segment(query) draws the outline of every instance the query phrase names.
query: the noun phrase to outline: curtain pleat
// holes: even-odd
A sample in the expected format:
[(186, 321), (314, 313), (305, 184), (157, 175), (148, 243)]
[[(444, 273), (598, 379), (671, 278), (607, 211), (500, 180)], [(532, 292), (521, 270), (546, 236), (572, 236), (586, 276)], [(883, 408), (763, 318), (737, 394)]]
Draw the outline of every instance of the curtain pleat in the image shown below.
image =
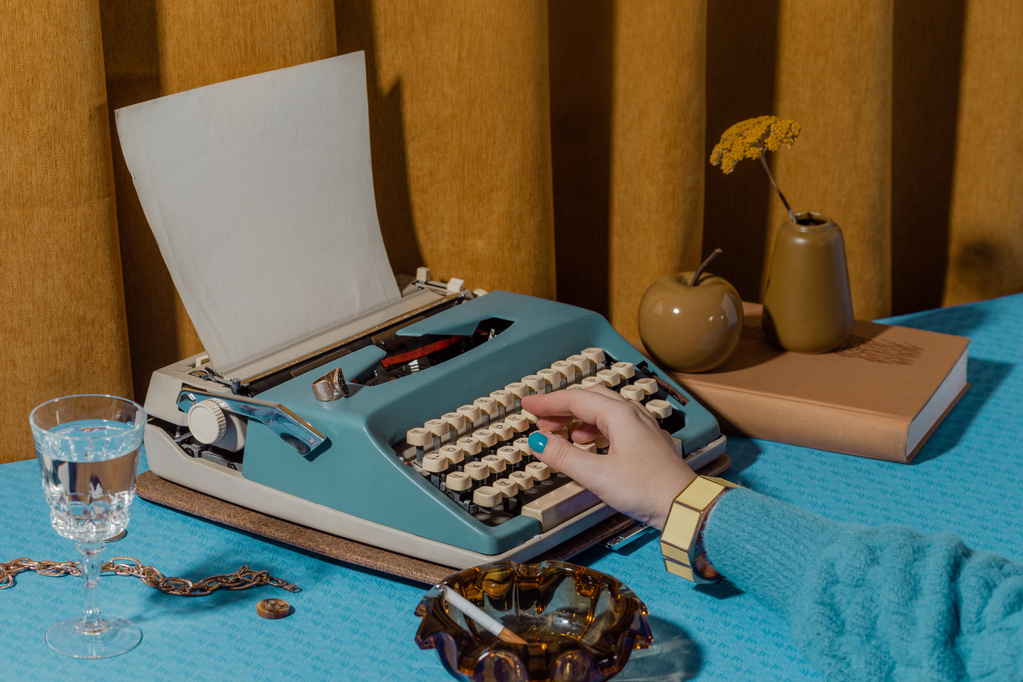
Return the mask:
[(768, 155), (772, 170), (795, 210), (828, 213), (844, 230), (856, 315), (868, 318), (1023, 292), (1023, 138), (1023, 10), (1015, 0), (851, 0), (839, 4), (805, 0), (647, 0), (557, 0), (511, 3), (350, 0), (71, 0), (11, 0), (0, 13), (0, 237), (2, 461), (34, 456), (26, 416), (42, 400), (81, 391), (144, 397), (152, 370), (201, 351), (201, 344), (178, 297), (139, 204), (110, 122), (116, 108), (175, 92), (357, 50), (366, 51), (374, 182), (383, 238), (395, 274), (429, 265), (437, 279), (460, 277), (472, 288), (506, 289), (581, 305), (605, 314), (629, 340), (637, 342), (637, 305), (648, 283), (667, 273), (693, 269), (716, 246), (725, 250), (710, 269), (732, 281), (745, 299), (759, 300), (776, 231), (786, 216), (758, 162), (742, 162), (729, 177), (708, 164), (709, 152), (727, 126), (755, 115), (774, 114), (801, 122), (804, 133), (793, 147)]
[(0, 335), (1, 461), (35, 456), (27, 417), (34, 406), (44, 400), (72, 393), (108, 393), (132, 396), (132, 387), (118, 239), (98, 6), (95, 1), (20, 0), (7, 3), (0, 21), (0, 96), (0, 239)]
[(949, 256), (942, 303), (948, 305), (994, 297), (1023, 289), (1023, 126), (1019, 123), (1023, 105), (1023, 6), (1011, 0), (972, 0), (966, 5), (958, 118), (954, 144), (956, 151), (948, 244)]
[[(773, 155), (772, 165), (794, 211), (814, 211), (827, 214), (843, 228), (855, 314), (862, 320), (891, 314), (890, 219), (892, 24), (891, 2), (861, 1), (836, 4), (786, 0), (780, 3), (775, 108), (778, 115), (800, 121), (804, 130), (796, 144)], [(770, 244), (786, 214), (779, 201), (772, 199)], [(765, 258), (770, 258), (770, 249), (765, 249)]]
[[(706, 162), (703, 152), (705, 110), (693, 103), (704, 101), (706, 13), (704, 0), (659, 0), (641, 3), (617, 3), (612, 79), (609, 263), (607, 273), (610, 296), (609, 320), (630, 342), (639, 343), (637, 316), (640, 299), (651, 282), (664, 274), (698, 267), (702, 246), (703, 179)], [(578, 272), (576, 276), (588, 279), (602, 276), (600, 272)]]
[[(550, 90), (548, 80), (547, 11), (544, 3), (480, 3), (473, 0), (427, 1), (397, 3), (336, 1), (341, 51), (366, 50), (370, 73), (371, 133), (378, 212), (391, 265), (396, 273), (414, 274), (418, 266), (428, 265), (436, 279), (463, 278), (471, 288), (502, 289), (553, 298), (555, 277), (550, 145)], [(360, 24), (345, 24), (356, 16)]]

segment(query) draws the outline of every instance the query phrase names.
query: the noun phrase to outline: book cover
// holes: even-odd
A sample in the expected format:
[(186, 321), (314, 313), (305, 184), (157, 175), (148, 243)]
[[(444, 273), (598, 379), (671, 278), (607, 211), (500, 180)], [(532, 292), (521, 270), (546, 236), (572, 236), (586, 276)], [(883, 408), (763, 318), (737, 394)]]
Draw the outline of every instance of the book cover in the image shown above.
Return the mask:
[(785, 352), (767, 343), (761, 325), (761, 305), (744, 302), (744, 332), (734, 355), (722, 367), (706, 373), (672, 373), (675, 378), (698, 400), (717, 416), (723, 432), (849, 454), (899, 462), (910, 462), (936, 426), (968, 387), (966, 374), (968, 338), (903, 327), (857, 320), (850, 338), (835, 351), (816, 355)]

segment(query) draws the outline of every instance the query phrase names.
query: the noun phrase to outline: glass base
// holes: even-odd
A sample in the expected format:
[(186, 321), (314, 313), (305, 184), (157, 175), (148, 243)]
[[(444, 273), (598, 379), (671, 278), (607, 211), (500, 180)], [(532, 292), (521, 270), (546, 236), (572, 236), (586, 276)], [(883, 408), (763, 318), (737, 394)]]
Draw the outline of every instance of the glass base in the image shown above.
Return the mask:
[(81, 619), (68, 619), (55, 624), (47, 631), (45, 639), (50, 648), (63, 655), (83, 659), (97, 659), (115, 656), (133, 649), (141, 640), (142, 634), (138, 626), (125, 619), (116, 618), (105, 621), (106, 627), (98, 632), (87, 632), (80, 630)]

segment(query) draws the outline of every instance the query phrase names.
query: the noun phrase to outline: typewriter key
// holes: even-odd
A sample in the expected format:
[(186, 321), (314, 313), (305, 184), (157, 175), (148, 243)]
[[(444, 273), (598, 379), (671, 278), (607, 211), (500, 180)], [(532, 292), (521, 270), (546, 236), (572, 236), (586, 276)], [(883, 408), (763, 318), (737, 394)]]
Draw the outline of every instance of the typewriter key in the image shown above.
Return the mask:
[(635, 368), (632, 363), (619, 361), (612, 364), (611, 368), (618, 372), (622, 379), (626, 381), (631, 380), (635, 375)]
[(482, 413), (482, 418), (484, 427), (489, 426), (493, 418), (496, 422), (496, 419), (500, 405), (495, 399), (489, 396), (474, 399), (474, 405), (478, 406)]
[(511, 427), (515, 433), (522, 433), (529, 429), (529, 419), (520, 414), (507, 415), (509, 416), (505, 419), (505, 423)]
[(605, 356), (604, 352), (601, 348), (591, 347), (583, 350), (579, 353), (591, 361), (599, 370), (605, 361)]
[(499, 478), (491, 485), (497, 490), (506, 498), (514, 497), (519, 491), (519, 487), (515, 481), (509, 478)]
[(445, 453), (434, 452), (424, 455), (422, 466), (425, 471), (432, 474), (437, 474), (442, 473), (448, 469), (450, 465), (450, 461)]
[(564, 376), (558, 370), (550, 368), (544, 368), (535, 373), (544, 380), (544, 385), (541, 391), (548, 393), (563, 387)]
[(526, 465), (525, 472), (530, 474), (534, 480), (538, 482), (546, 480), (550, 477), (551, 470), (547, 464), (538, 461), (533, 461)]
[(530, 394), (543, 393), (544, 387), (548, 384), (543, 378), (535, 374), (523, 376), (521, 382), (526, 385), (530, 393)]
[(456, 445), (462, 449), (467, 457), (474, 457), (482, 450), (482, 444), (479, 439), (473, 436), (467, 436), (457, 440)]
[(445, 414), (441, 417), (458, 436), (464, 435), (466, 420), (466, 415), (456, 412), (450, 412)]
[(551, 366), (551, 368), (559, 372), (565, 378), (566, 382), (570, 384), (575, 382), (577, 373), (577, 370), (575, 365), (567, 360), (561, 360), (554, 362)]
[(439, 452), (446, 456), (451, 465), (456, 466), (460, 465), (464, 461), (465, 453), (462, 448), (457, 445), (449, 445), (441, 446)]
[(656, 380), (650, 377), (635, 380), (634, 385), (641, 388), (647, 396), (655, 395), (658, 392), (659, 388)]
[(515, 471), (508, 475), (508, 478), (513, 481), (518, 485), (519, 489), (524, 491), (532, 488), (534, 484), (534, 479), (530, 474), (525, 471)]
[(500, 447), (497, 451), (497, 456), (504, 460), (509, 467), (513, 467), (518, 464), (519, 464), (522, 459), (522, 454), (518, 447), (509, 445)]
[(476, 422), (481, 421), (482, 411), (478, 405), (472, 404), (474, 405), (464, 405), (457, 408), (456, 412), (463, 414), (467, 420), (466, 431), (472, 431)]
[(627, 385), (621, 388), (619, 392), (626, 400), (641, 402), (646, 396), (645, 392), (641, 387), (634, 385)]
[(534, 454), (529, 445), (528, 438), (524, 437), (514, 440), (512, 446), (517, 448), (520, 452), (523, 460), (530, 461)]
[(445, 486), (447, 490), (455, 492), (461, 492), (469, 490), (472, 486), (472, 480), (468, 474), (464, 472), (453, 472), (448, 474), (445, 479)]
[(494, 399), (498, 404), (498, 418), (505, 419), (507, 415), (513, 412), (515, 406), (516, 396), (510, 391), (506, 389), (499, 389), (491, 392), (490, 397)]
[(483, 508), (492, 509), (502, 507), (504, 498), (500, 491), (491, 486), (488, 485), (477, 488), (474, 492), (473, 497), (473, 503)]
[(491, 473), (495, 475), (503, 473), (507, 467), (507, 462), (498, 455), (487, 455), (482, 458), (481, 462), (486, 465)]
[(505, 421), (491, 423), (489, 430), (495, 433), (499, 442), (504, 442), (512, 439), (515, 432), (510, 424)]
[(593, 363), (586, 357), (580, 354), (576, 354), (568, 357), (566, 360), (574, 365), (578, 372), (582, 377), (589, 376), (593, 370)]
[(664, 419), (670, 416), (672, 412), (671, 404), (664, 400), (656, 399), (648, 402), (645, 406), (655, 417), (659, 421)]
[(473, 433), (473, 436), (481, 443), (484, 448), (489, 449), (495, 446), (498, 441), (498, 434), (488, 428), (478, 430)]
[(479, 461), (474, 461), (465, 465), (464, 469), (464, 473), (469, 476), (472, 481), (474, 486), (478, 487), (492, 474), (487, 464)]
[(505, 386), (505, 390), (509, 391), (515, 397), (514, 406), (514, 411), (520, 409), (520, 399), (525, 396), (530, 394), (529, 390), (525, 383), (521, 382), (513, 382)]

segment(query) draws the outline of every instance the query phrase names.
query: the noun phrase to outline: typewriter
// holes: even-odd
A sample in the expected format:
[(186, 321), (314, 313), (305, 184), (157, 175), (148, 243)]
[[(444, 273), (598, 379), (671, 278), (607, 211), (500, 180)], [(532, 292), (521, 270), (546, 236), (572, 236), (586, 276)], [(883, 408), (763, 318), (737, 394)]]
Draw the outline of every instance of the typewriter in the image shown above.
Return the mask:
[(374, 200), (364, 54), (353, 53), (203, 87), (118, 109), (115, 115), (121, 147), (158, 247), (207, 352), (154, 372), (144, 406), (151, 417), (145, 436), (149, 466), (159, 477), (217, 498), (320, 531), (458, 569), (495, 560), (528, 560), (599, 523), (614, 512), (575, 482), (535, 461), (525, 441), (536, 419), (521, 410), (521, 397), (529, 392), (568, 390), (598, 381), (645, 405), (677, 440), (679, 453), (696, 468), (723, 452), (724, 440), (713, 417), (637, 352), (599, 315), (555, 302), (502, 292), (477, 295), (458, 280), (436, 282), (426, 268), (396, 283), (383, 242)]
[[(696, 469), (724, 453), (724, 439), (712, 415), (622, 338), (600, 314), (544, 299), (498, 291), (473, 294), (458, 281), (434, 282), (425, 267), (403, 288), (400, 300), (324, 332), (303, 346), (270, 359), (252, 376), (222, 376), (203, 354), (155, 371), (144, 406), (151, 417), (145, 436), (149, 468), (167, 480), (251, 509), (352, 540), (459, 569), (496, 560), (526, 561), (595, 525), (615, 513), (585, 488), (535, 459), (526, 442), (537, 418), (521, 410), (521, 397), (530, 393), (578, 389), (597, 382), (643, 404), (674, 438), (680, 456)], [(600, 453), (606, 442), (589, 445)]]

